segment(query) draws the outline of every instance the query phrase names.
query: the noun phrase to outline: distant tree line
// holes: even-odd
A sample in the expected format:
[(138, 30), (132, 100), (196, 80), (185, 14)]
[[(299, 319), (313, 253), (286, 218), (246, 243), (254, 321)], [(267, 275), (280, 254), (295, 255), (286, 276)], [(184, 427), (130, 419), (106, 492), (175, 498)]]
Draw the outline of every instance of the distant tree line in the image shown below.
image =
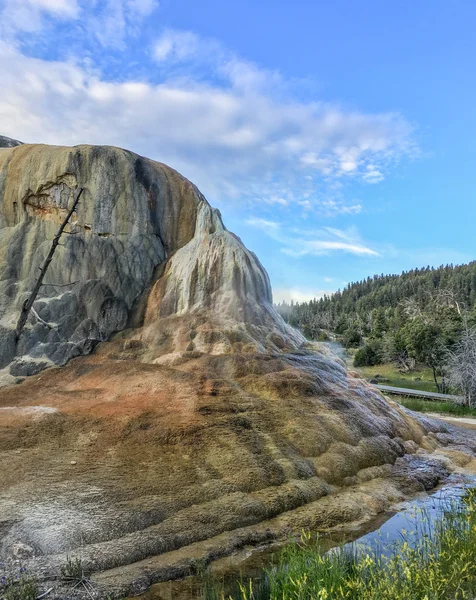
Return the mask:
[(370, 366), (390, 362), (396, 363), (401, 371), (410, 371), (418, 364), (423, 364), (432, 369), (437, 389), (442, 392), (447, 392), (451, 386), (461, 389), (470, 404), (476, 401), (476, 280), (476, 260), (466, 265), (448, 265), (437, 268), (429, 267), (403, 272), (399, 275), (375, 275), (359, 282), (349, 284), (345, 289), (328, 296), (302, 303), (282, 303), (277, 306), (278, 311), (288, 323), (300, 329), (309, 339), (323, 340), (334, 334), (348, 348), (356, 348), (354, 366)]

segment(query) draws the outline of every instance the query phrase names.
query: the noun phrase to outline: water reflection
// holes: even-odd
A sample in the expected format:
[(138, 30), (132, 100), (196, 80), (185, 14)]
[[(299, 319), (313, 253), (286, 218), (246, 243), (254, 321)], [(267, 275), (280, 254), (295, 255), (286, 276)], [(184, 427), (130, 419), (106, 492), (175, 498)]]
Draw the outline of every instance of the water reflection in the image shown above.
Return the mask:
[[(328, 535), (321, 538), (321, 546), (324, 551), (330, 551), (342, 545), (349, 546), (353, 544), (362, 550), (377, 549), (384, 554), (390, 554), (392, 544), (401, 539), (402, 533), (411, 544), (412, 533), (416, 530), (417, 519), (421, 521), (423, 512), (426, 519), (426, 525), (430, 531), (432, 525), (451, 504), (460, 500), (467, 488), (476, 486), (476, 478), (462, 475), (451, 475), (445, 485), (430, 495), (425, 495), (410, 502), (402, 503), (393, 511), (382, 514), (361, 528), (356, 530), (337, 535)], [(209, 568), (207, 577), (224, 583), (230, 593), (240, 579), (259, 578), (263, 568), (271, 566), (274, 559), (284, 546), (284, 543), (255, 547), (248, 547), (230, 556), (215, 561)], [(189, 577), (182, 580), (166, 582), (154, 585), (144, 594), (140, 596), (141, 600), (196, 600), (202, 598), (203, 581), (202, 577)]]

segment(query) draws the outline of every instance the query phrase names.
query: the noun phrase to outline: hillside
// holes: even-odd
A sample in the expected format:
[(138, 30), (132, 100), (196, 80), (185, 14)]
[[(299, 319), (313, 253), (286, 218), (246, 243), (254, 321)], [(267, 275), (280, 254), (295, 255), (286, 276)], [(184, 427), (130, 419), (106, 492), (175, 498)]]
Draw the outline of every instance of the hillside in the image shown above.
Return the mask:
[(434, 300), (434, 296), (440, 292), (447, 293), (462, 306), (469, 310), (476, 302), (476, 261), (464, 265), (417, 268), (400, 274), (378, 275), (350, 284), (343, 290), (317, 300), (289, 305), (285, 303), (278, 305), (278, 311), (292, 325), (300, 328), (308, 337), (317, 339), (321, 329), (343, 333), (351, 325), (357, 321), (364, 328), (364, 332), (370, 333), (376, 309), (388, 319), (401, 312), (402, 303), (415, 302), (422, 309), (426, 309)]
[(435, 388), (441, 392), (448, 392), (451, 386), (456, 392), (468, 388), (465, 392), (468, 402), (473, 403), (476, 392), (475, 384), (471, 382), (470, 391), (468, 375), (464, 376), (465, 384), (458, 373), (459, 367), (476, 347), (476, 312), (474, 308), (476, 297), (476, 261), (465, 265), (416, 269), (397, 275), (377, 275), (352, 284), (330, 296), (300, 304), (282, 304), (277, 308), (287, 322), (300, 329), (310, 339), (327, 339), (329, 333), (337, 335), (346, 348), (356, 348), (354, 367), (369, 367), (386, 363), (393, 364), (400, 373), (413, 371), (417, 365), (431, 369)]

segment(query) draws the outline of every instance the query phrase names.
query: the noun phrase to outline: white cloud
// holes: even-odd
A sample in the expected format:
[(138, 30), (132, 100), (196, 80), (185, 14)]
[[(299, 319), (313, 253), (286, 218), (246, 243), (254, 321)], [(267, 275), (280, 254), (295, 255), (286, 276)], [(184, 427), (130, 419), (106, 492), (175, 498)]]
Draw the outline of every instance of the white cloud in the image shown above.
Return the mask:
[(331, 277), (324, 277), (324, 281), (327, 282), (332, 282), (333, 280), (333, 278)]
[(79, 9), (76, 0), (15, 0), (16, 5), (29, 5), (38, 7), (40, 9), (51, 12), (58, 15), (65, 15), (69, 17), (76, 17)]
[(290, 203), (285, 199), (274, 195), (268, 198), (263, 198), (263, 202), (267, 204), (274, 205), (286, 206)]
[(341, 161), (341, 165), (340, 166), (342, 171), (345, 172), (351, 172), (355, 171), (358, 167), (358, 164), (354, 161)]
[(159, 5), (158, 0), (128, 0), (128, 4), (130, 9), (132, 13), (142, 17), (149, 16)]
[(76, 0), (0, 0), (0, 33), (8, 37), (18, 32), (31, 32), (38, 31), (43, 25), (43, 19), (46, 17), (54, 17), (58, 19), (74, 19), (78, 17), (80, 8)]
[(154, 48), (154, 55), (156, 60), (160, 62), (167, 61), (180, 62), (194, 57), (201, 49), (199, 38), (194, 32), (182, 31), (166, 30), (157, 41)]
[(353, 205), (348, 205), (344, 206), (344, 205), (340, 207), (340, 212), (343, 214), (357, 214), (361, 212), (362, 210), (362, 205), (360, 204), (357, 204)]
[(277, 304), (284, 302), (289, 303), (292, 301), (301, 303), (304, 302), (308, 302), (314, 299), (318, 299), (326, 295), (331, 295), (335, 290), (330, 291), (326, 290), (300, 289), (298, 288), (278, 288), (273, 290), (273, 302)]
[(376, 166), (372, 164), (368, 164), (363, 174), (363, 178), (366, 182), (371, 183), (377, 183), (383, 180), (384, 176), (380, 170)]
[(322, 172), (325, 176), (332, 172), (332, 165), (329, 159), (318, 157), (315, 152), (306, 152), (301, 156), (300, 160), (303, 165), (309, 167), (313, 167), (317, 170)]
[(127, 36), (135, 36), (140, 33), (140, 25), (143, 19), (154, 11), (159, 5), (158, 0), (98, 0), (83, 0), (85, 5), (89, 4), (93, 2), (96, 8), (94, 18), (89, 19), (89, 27), (96, 38), (102, 46), (120, 49), (124, 49)]
[(251, 218), (244, 221), (249, 225), (256, 227), (271, 237), (273, 236), (275, 237), (277, 236), (280, 240), (280, 233), (281, 227), (280, 223), (273, 221), (267, 220), (263, 218)]
[(284, 226), (281, 223), (260, 218), (247, 219), (247, 224), (257, 228), (282, 245), (281, 250), (285, 254), (297, 258), (310, 255), (326, 255), (337, 252), (345, 253), (363, 257), (379, 256), (378, 252), (370, 247), (361, 240), (357, 230), (353, 227), (344, 230), (335, 228), (325, 227), (315, 230), (309, 230)]
[[(192, 32), (168, 30), (157, 40), (154, 50), (157, 63), (156, 82), (124, 78), (115, 82), (102, 75), (96, 63), (55, 62), (36, 59), (21, 53), (15, 45), (0, 42), (0, 59), (2, 66), (2, 94), (0, 98), (0, 132), (26, 141), (62, 144), (92, 143), (122, 146), (170, 164), (195, 182), (215, 202), (234, 197), (276, 206), (300, 205), (305, 210), (317, 209), (325, 215), (356, 214), (363, 208), (360, 203), (348, 204), (335, 194), (342, 178), (375, 181), (396, 161), (414, 151), (411, 125), (396, 113), (368, 114), (348, 111), (328, 103), (296, 101), (283, 90), (286, 86), (279, 75), (237, 58), (213, 40), (202, 40)], [(108, 0), (97, 5), (94, 17), (83, 22), (104, 45), (121, 45), (142, 18), (158, 5), (154, 0)], [(41, 0), (43, 10), (69, 10), (70, 18), (74, 17), (75, 0)], [(81, 20), (85, 19), (83, 6), (96, 0), (80, 2)], [(17, 0), (30, 7), (34, 0)], [(194, 68), (199, 62), (206, 71)]]
[(0, 0), (0, 38), (14, 40), (23, 33), (36, 32), (44, 29), (49, 19), (68, 20), (72, 21), (69, 34), (74, 32), (80, 37), (92, 36), (103, 46), (109, 46), (117, 48), (123, 47), (127, 36), (137, 34), (142, 20), (153, 12), (159, 5), (158, 0)]
[(283, 252), (291, 256), (298, 257), (309, 255), (323, 255), (331, 253), (331, 252), (340, 251), (360, 256), (378, 256), (377, 252), (369, 248), (358, 243), (350, 243), (341, 241), (325, 240), (306, 240), (295, 243), (295, 247), (284, 248)]
[(279, 73), (260, 68), (252, 62), (246, 61), (238, 57), (217, 40), (212, 38), (203, 39), (192, 31), (180, 30), (167, 28), (161, 33), (154, 46), (154, 57), (161, 67), (173, 68), (179, 65), (188, 72), (189, 78), (199, 80), (199, 74), (205, 69), (206, 73), (225, 82), (237, 92), (254, 92), (267, 90), (278, 87), (283, 87), (284, 83)]
[(339, 214), (343, 214), (347, 215), (352, 214), (359, 214), (362, 210), (362, 206), (360, 203), (356, 204), (346, 204), (342, 199), (326, 198), (321, 201), (321, 206), (323, 213), (327, 216), (333, 216)]

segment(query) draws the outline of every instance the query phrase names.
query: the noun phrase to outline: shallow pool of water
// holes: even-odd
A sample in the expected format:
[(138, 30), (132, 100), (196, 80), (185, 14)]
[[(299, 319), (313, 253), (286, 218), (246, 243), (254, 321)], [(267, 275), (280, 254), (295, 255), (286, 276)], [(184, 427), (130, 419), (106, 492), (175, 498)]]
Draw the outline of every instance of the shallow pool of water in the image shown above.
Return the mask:
[(425, 519), (425, 528), (431, 529), (434, 522), (438, 520), (444, 510), (449, 508), (455, 503), (459, 502), (467, 489), (476, 486), (476, 477), (452, 475), (443, 486), (430, 495), (426, 495), (395, 507), (393, 514), (389, 512), (389, 517), (379, 528), (359, 537), (354, 544), (363, 549), (378, 549), (384, 554), (391, 552), (391, 548), (394, 543), (402, 539), (402, 534), (409, 543), (416, 532), (417, 522), (421, 522), (423, 514)]
[[(461, 475), (452, 475), (446, 480), (445, 484), (430, 495), (425, 494), (413, 500), (396, 506), (394, 510), (380, 515), (360, 528), (345, 534), (322, 536), (322, 548), (330, 550), (342, 545), (355, 545), (361, 549), (377, 549), (384, 554), (391, 552), (391, 546), (404, 536), (410, 543), (418, 520), (425, 514), (426, 526), (431, 528), (431, 523), (436, 521), (444, 510), (462, 497), (466, 489), (476, 486), (476, 477)], [(239, 580), (259, 577), (263, 568), (271, 566), (275, 557), (283, 549), (284, 543), (274, 544), (265, 546), (244, 548), (235, 554), (216, 561), (209, 567), (209, 577), (225, 582), (230, 589)], [(196, 600), (200, 598), (203, 580), (197, 577), (189, 577), (182, 580), (166, 582), (155, 585), (139, 597), (143, 600)]]

